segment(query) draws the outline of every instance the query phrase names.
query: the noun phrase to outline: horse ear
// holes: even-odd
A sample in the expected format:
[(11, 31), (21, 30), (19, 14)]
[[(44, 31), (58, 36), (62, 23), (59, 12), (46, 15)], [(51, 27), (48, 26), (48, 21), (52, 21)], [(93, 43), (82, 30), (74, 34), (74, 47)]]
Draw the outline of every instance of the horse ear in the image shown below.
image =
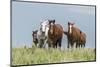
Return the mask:
[(55, 19), (52, 21), (55, 22)]
[(52, 22), (55, 24), (55, 18)]
[(70, 24), (69, 20), (68, 22), (68, 26)]

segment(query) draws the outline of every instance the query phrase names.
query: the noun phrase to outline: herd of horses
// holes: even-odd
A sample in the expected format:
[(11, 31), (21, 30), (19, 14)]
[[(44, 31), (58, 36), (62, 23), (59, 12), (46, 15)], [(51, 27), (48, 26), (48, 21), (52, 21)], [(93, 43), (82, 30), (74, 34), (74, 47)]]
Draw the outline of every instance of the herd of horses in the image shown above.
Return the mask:
[[(61, 48), (62, 41), (63, 35), (64, 34), (67, 36), (68, 44), (66, 44), (67, 46), (67, 48), (75, 48), (73, 47), (77, 48), (81, 48), (80, 47), (84, 48), (86, 43), (86, 34), (77, 27), (76, 28), (75, 23), (69, 22), (68, 21), (68, 26), (65, 27), (68, 27), (68, 30), (64, 31), (62, 26), (59, 24), (58, 25), (54, 19), (52, 20), (46, 20), (40, 23), (40, 25), (39, 30), (36, 30), (32, 31), (33, 44), (34, 42), (35, 46), (42, 48), (45, 48), (46, 45), (48, 45), (48, 48), (57, 48), (57, 47)], [(38, 46), (37, 45), (38, 43)]]

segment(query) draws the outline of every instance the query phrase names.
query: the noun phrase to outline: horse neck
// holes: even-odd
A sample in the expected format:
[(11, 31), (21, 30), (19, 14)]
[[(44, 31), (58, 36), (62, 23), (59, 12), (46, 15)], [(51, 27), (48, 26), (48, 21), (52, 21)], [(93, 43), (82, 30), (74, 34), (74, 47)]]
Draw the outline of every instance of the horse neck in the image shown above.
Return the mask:
[(54, 35), (55, 31), (54, 33), (56, 25), (54, 23), (53, 29), (53, 33), (51, 34), (50, 30), (49, 28), (49, 32), (51, 35)]
[(75, 27), (72, 27), (72, 32), (70, 33), (68, 29), (68, 35), (71, 36), (73, 35), (75, 31)]
[(56, 25), (54, 25), (53, 32), (53, 33), (52, 35), (50, 31), (48, 31), (48, 37), (52, 39), (55, 39), (57, 34), (56, 29)]

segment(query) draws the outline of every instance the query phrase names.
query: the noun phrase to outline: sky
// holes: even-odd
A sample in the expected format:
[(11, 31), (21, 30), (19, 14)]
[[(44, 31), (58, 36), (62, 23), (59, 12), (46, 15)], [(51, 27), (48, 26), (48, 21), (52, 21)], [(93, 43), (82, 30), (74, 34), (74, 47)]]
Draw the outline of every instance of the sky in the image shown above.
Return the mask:
[[(42, 21), (48, 19), (55, 19), (57, 24), (61, 24), (64, 30), (67, 31), (68, 21), (74, 22), (76, 27), (77, 27), (85, 33), (86, 33), (87, 38), (86, 39), (86, 47), (89, 48), (95, 48), (95, 7), (93, 6), (85, 6), (66, 4), (67, 5), (59, 4), (55, 4), (39, 3), (24, 2), (20, 2), (14, 1), (12, 3), (12, 47), (21, 47), (25, 45), (30, 46), (32, 45), (32, 31), (35, 30), (39, 29), (40, 23)], [(67, 38), (64, 34), (63, 36), (62, 43), (62, 47), (67, 47)]]

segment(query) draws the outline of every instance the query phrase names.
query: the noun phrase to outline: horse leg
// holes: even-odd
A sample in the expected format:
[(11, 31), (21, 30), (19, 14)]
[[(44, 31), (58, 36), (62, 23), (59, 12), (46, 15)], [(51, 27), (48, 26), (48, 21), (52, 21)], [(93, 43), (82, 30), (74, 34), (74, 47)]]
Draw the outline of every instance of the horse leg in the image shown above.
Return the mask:
[(79, 41), (78, 46), (79, 49), (81, 45), (81, 44)]
[(73, 43), (71, 41), (71, 48), (73, 48)]
[(41, 43), (40, 48), (42, 48), (43, 42), (43, 40), (41, 40)]
[(58, 44), (58, 39), (55, 44), (56, 49)]
[(58, 40), (59, 46), (59, 48), (61, 48), (62, 38), (62, 37)]
[(47, 39), (44, 40), (43, 48), (45, 48), (47, 44)]
[(74, 42), (73, 44), (73, 48), (76, 48), (77, 42)]
[(40, 39), (38, 39), (38, 45), (39, 43), (38, 47), (40, 48), (41, 43), (40, 45)]
[(80, 46), (82, 49), (84, 46), (84, 45), (81, 41)]
[(42, 48), (43, 42), (43, 41), (44, 40), (40, 39), (39, 47)]
[(44, 38), (42, 41), (42, 48), (45, 48), (46, 42), (46, 40)]
[(85, 46), (85, 42), (83, 45), (83, 49)]
[(69, 48), (69, 40), (68, 43), (67, 48)]
[(85, 43), (84, 46), (85, 48)]
[(83, 48), (83, 44), (81, 42), (80, 47)]
[(56, 49), (56, 44), (52, 44), (54, 49), (55, 47)]
[(48, 47), (51, 48), (51, 44), (50, 43)]
[(76, 42), (76, 49), (78, 46), (78, 42)]
[(75, 48), (76, 42), (72, 42), (71, 44), (71, 48)]
[(51, 44), (49, 40), (48, 43), (48, 48), (51, 48)]
[(80, 48), (81, 45), (80, 40), (78, 40), (76, 46), (76, 48)]

